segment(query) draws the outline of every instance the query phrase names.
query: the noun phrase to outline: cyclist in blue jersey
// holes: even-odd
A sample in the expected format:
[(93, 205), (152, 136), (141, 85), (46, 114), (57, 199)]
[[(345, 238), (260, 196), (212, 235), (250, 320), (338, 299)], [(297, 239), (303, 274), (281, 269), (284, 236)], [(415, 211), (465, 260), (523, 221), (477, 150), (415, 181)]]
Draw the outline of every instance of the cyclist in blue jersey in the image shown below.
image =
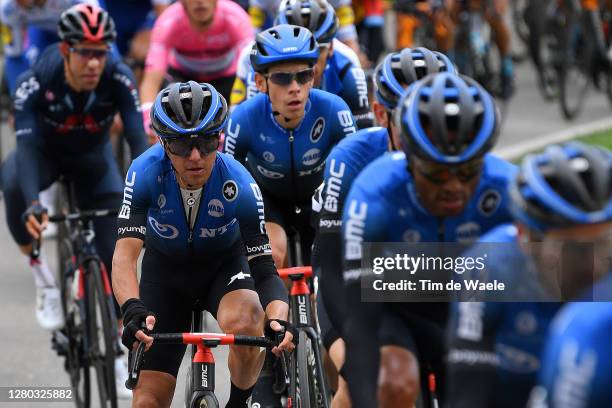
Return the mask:
[[(561, 306), (560, 300), (582, 299), (582, 293), (610, 271), (609, 250), (612, 238), (612, 152), (578, 143), (570, 143), (563, 146), (551, 146), (542, 154), (529, 156), (523, 161), (520, 171), (509, 185), (512, 211), (516, 224), (500, 226), (482, 237), (479, 243), (468, 253), (482, 253), (481, 248), (488, 248), (487, 271), (490, 280), (499, 279), (515, 290), (501, 302), (470, 302), (453, 304), (449, 336), (449, 399), (456, 407), (512, 407), (525, 406), (531, 389), (535, 384), (550, 323)], [(594, 252), (586, 253), (584, 243), (593, 246)], [(547, 381), (551, 379), (551, 372), (546, 372)], [(554, 405), (550, 406), (588, 406), (584, 405)], [(582, 380), (588, 381), (584, 371)], [(563, 372), (556, 372), (563, 379)], [(576, 397), (582, 393), (576, 389)]]
[[(343, 216), (344, 283), (347, 301), (346, 316), (342, 332), (346, 345), (346, 359), (343, 369), (354, 407), (386, 407), (413, 406), (419, 393), (419, 368), (423, 371), (425, 365), (431, 365), (439, 380), (443, 380), (444, 366), (442, 359), (444, 354), (443, 331), (447, 315), (447, 305), (442, 303), (361, 303), (361, 277), (362, 242), (470, 242), (494, 227), (511, 219), (506, 205), (507, 199), (506, 187), (510, 176), (515, 170), (513, 165), (488, 153), (497, 141), (499, 123), (498, 112), (492, 97), (474, 80), (451, 73), (439, 73), (424, 77), (402, 95), (394, 116), (404, 152), (383, 156), (372, 163), (357, 176), (345, 201)], [(389, 368), (379, 377), (379, 365)]]
[[(188, 332), (191, 324), (191, 312), (194, 308), (205, 309), (215, 316), (223, 332), (259, 336), (263, 333), (264, 310), (274, 331), (289, 328), (276, 352), (293, 349), (291, 326), (286, 322), (288, 311), (287, 291), (274, 266), (264, 220), (264, 206), (260, 189), (246, 169), (229, 155), (218, 153), (219, 139), (227, 118), (227, 106), (225, 100), (211, 84), (191, 82), (173, 84), (159, 93), (151, 110), (153, 128), (161, 141), (132, 163), (125, 180), (124, 200), (118, 219), (118, 238), (113, 259), (114, 292), (124, 315), (123, 343), (131, 348), (137, 340), (145, 341), (148, 349), (154, 340), (141, 330), (145, 322), (148, 329), (162, 332)], [(153, 348), (148, 351), (138, 385), (134, 392), (134, 406), (170, 406), (185, 345)], [(231, 377), (231, 393), (227, 408), (244, 407), (264, 358), (257, 348), (230, 347), (229, 366)], [(142, 273), (139, 285), (136, 272), (138, 258), (145, 242), (146, 249), (142, 263)]]
[[(276, 24), (291, 24), (305, 27), (312, 32), (319, 46), (319, 57), (317, 62), (314, 82), (315, 87), (340, 96), (348, 105), (360, 129), (372, 126), (373, 122), (373, 116), (369, 106), (366, 76), (354, 51), (338, 40), (336, 36), (338, 29), (338, 19), (332, 6), (324, 0), (283, 0), (280, 5), (278, 16), (276, 20)], [(258, 93), (257, 87), (255, 83), (255, 74), (249, 61), (249, 54), (252, 47), (252, 42), (241, 53), (235, 82), (232, 90), (231, 105), (234, 106), (252, 97)]]
[(52, 1), (42, 0), (35, 1), (31, 0), (1, 0), (0, 5), (0, 20), (4, 26), (5, 31), (2, 35), (5, 59), (5, 76), (10, 94), (14, 93), (18, 76), (31, 67), (45, 48), (50, 44), (59, 41), (56, 32), (57, 23), (62, 12), (73, 5), (82, 3), (94, 5), (98, 5), (98, 0), (56, 0)]
[[(74, 181), (78, 206), (81, 210), (100, 208), (117, 208), (121, 205), (122, 179), (108, 136), (108, 132), (116, 112), (120, 113), (125, 126), (132, 157), (137, 157), (147, 146), (141, 117), (138, 94), (131, 71), (123, 64), (109, 56), (109, 47), (115, 36), (114, 25), (107, 12), (95, 6), (79, 4), (63, 12), (58, 25), (58, 33), (63, 42), (48, 47), (33, 68), (21, 76), (13, 99), (17, 140), (16, 150), (9, 155), (3, 165), (2, 174), (7, 220), (11, 234), (30, 263), (37, 290), (37, 320), (42, 327), (51, 330), (61, 329), (64, 321), (55, 277), (42, 258), (30, 259), (33, 239), (39, 239), (48, 222), (46, 210), (39, 201), (39, 192), (57, 180), (60, 175), (67, 175)], [(116, 222), (107, 218), (94, 221), (97, 249), (105, 265), (110, 269), (115, 236)], [(127, 390), (121, 383), (120, 395), (126, 396)], [(118, 382), (123, 376), (117, 375)]]
[[(319, 284), (320, 290), (317, 299), (318, 318), (324, 344), (339, 371), (344, 361), (344, 342), (339, 338), (345, 316), (342, 277), (342, 260), (338, 255), (342, 252), (341, 237), (342, 215), (345, 199), (355, 178), (365, 166), (388, 151), (396, 151), (400, 145), (399, 132), (391, 118), (399, 99), (405, 88), (429, 74), (441, 72), (456, 72), (452, 62), (443, 54), (423, 48), (414, 48), (388, 54), (374, 71), (375, 98), (372, 105), (378, 127), (358, 131), (355, 135), (341, 141), (330, 153), (326, 161), (323, 187), (319, 190), (320, 196), (312, 198), (317, 207), (312, 210), (319, 212), (313, 264), (320, 264)], [(343, 379), (339, 379), (339, 391), (334, 395), (334, 400), (348, 400), (348, 390)], [(315, 261), (315, 254), (319, 259)]]
[(319, 50), (313, 35), (304, 27), (288, 25), (279, 25), (258, 34), (251, 55), (251, 62), (256, 71), (256, 81), (261, 94), (239, 105), (232, 113), (226, 129), (224, 149), (245, 164), (261, 187), (266, 207), (266, 225), (270, 238), (274, 260), (278, 268), (286, 265), (287, 243), (287, 228), (293, 226), (299, 233), (303, 259), (309, 260), (314, 232), (310, 224), (311, 205), (310, 200), (315, 189), (321, 183), (326, 156), (333, 146), (346, 135), (355, 132), (353, 116), (345, 102), (336, 95), (312, 88), (315, 68)]
[(539, 385), (532, 393), (530, 408), (568, 408), (572, 407), (595, 408), (604, 408), (610, 405), (610, 394), (612, 358), (612, 351), (610, 347), (610, 333), (612, 333), (612, 308), (609, 303), (612, 290), (612, 279), (609, 278), (598, 287), (607, 294), (606, 302), (579, 302), (567, 304), (552, 323), (548, 339), (544, 348), (539, 376)]

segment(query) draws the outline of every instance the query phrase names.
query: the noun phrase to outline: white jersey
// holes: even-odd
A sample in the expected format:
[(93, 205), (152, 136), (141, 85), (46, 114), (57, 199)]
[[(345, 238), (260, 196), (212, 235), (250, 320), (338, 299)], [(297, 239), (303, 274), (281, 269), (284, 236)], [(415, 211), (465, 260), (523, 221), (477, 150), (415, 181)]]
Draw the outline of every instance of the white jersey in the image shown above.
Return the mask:
[(57, 24), (60, 16), (63, 11), (72, 6), (79, 3), (86, 3), (95, 5), (99, 5), (97, 0), (47, 0), (42, 7), (34, 7), (30, 9), (25, 9), (19, 6), (16, 0), (0, 0), (0, 20), (5, 26), (6, 31), (3, 36), (4, 50), (6, 56), (18, 56), (23, 53), (25, 36), (28, 26), (32, 25), (43, 30), (57, 32)]

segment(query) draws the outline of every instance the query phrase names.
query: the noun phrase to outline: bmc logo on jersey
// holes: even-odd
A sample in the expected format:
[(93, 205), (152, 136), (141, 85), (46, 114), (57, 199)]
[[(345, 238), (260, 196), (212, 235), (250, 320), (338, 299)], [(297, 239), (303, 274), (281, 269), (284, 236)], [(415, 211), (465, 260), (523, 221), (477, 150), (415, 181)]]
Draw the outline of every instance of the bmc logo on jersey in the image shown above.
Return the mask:
[(345, 256), (346, 260), (359, 260), (362, 256), (362, 243), (365, 230), (365, 223), (367, 215), (367, 203), (363, 202), (359, 202), (356, 200), (352, 200), (349, 206), (349, 210), (348, 212), (349, 218), (345, 225), (345, 232), (344, 236), (345, 240)]
[(161, 224), (154, 218), (149, 215), (148, 220), (154, 232), (158, 234), (161, 237), (165, 239), (174, 239), (178, 237), (179, 233), (177, 228), (169, 224)]
[(222, 217), (224, 214), (224, 207), (221, 201), (217, 199), (213, 199), (209, 201), (207, 206), (208, 210), (208, 214), (213, 217)]
[(133, 189), (135, 182), (136, 172), (131, 172), (126, 175), (123, 200), (122, 206), (118, 215), (119, 218), (130, 219)]
[(319, 140), (323, 134), (325, 127), (325, 119), (322, 117), (318, 117), (320, 118), (317, 118), (313, 125), (311, 129), (310, 136), (310, 142), (315, 143)]

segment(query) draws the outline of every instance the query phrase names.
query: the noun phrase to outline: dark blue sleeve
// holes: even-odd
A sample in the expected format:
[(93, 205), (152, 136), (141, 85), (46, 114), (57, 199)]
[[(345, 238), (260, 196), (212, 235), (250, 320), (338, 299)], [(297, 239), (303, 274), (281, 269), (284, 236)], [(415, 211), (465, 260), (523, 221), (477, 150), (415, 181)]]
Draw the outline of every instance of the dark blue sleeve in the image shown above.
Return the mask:
[(242, 164), (245, 163), (247, 154), (249, 149), (249, 142), (250, 138), (249, 129), (248, 111), (244, 107), (247, 103), (251, 103), (250, 100), (239, 105), (231, 114), (225, 129), (224, 152), (231, 155)]
[(347, 103), (356, 121), (357, 127), (360, 129), (371, 127), (374, 125), (374, 117), (369, 104), (366, 77), (362, 68), (348, 64), (341, 73), (342, 86), (342, 90), (339, 96)]
[(10, 95), (14, 93), (19, 75), (26, 71), (29, 67), (29, 63), (27, 59), (24, 54), (17, 56), (5, 56), (5, 75)]
[(27, 207), (34, 201), (38, 199), (40, 184), (40, 171), (39, 167), (40, 159), (40, 146), (43, 136), (39, 134), (37, 113), (38, 101), (41, 93), (40, 84), (33, 71), (28, 70), (19, 77), (13, 98), (13, 102), (15, 118), (15, 126), (17, 142), (16, 152), (19, 169), (19, 184)]
[(342, 372), (348, 382), (351, 400), (359, 402), (354, 407), (377, 407), (377, 377), (380, 364), (378, 334), (382, 318), (383, 304), (374, 302), (365, 303), (361, 301), (361, 274), (362, 242), (385, 242), (386, 220), (387, 211), (379, 200), (373, 200), (359, 187), (359, 178), (357, 178), (350, 191), (344, 207), (342, 224), (344, 265), (343, 274), (347, 303), (346, 307), (347, 315), (342, 331), (346, 344), (346, 356)]
[(498, 359), (495, 349), (495, 339), (497, 328), (504, 316), (503, 311), (504, 307), (502, 303), (468, 302), (454, 302), (451, 306), (451, 310), (448, 335), (448, 400), (453, 402), (453, 406), (459, 408), (486, 408), (495, 405), (496, 391), (495, 383), (497, 376)]
[(150, 204), (150, 192), (147, 178), (151, 176), (149, 167), (143, 157), (132, 162), (128, 170), (125, 178), (123, 202), (117, 219), (118, 233), (118, 239), (130, 237), (145, 240), (147, 215)]
[(119, 62), (115, 66), (113, 74), (114, 93), (117, 99), (119, 110), (124, 126), (124, 133), (130, 148), (132, 160), (136, 158), (148, 148), (147, 138), (144, 129), (137, 86), (132, 71), (123, 63)]

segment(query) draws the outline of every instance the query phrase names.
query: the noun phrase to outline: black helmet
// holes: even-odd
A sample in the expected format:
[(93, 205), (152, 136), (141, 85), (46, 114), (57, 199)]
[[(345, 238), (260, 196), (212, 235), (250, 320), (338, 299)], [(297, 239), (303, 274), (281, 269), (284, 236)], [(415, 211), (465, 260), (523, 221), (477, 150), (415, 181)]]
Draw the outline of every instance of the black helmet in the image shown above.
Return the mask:
[(58, 35), (61, 40), (70, 44), (74, 44), (83, 41), (87, 41), (109, 43), (115, 41), (116, 37), (116, 31), (114, 21), (108, 12), (99, 7), (94, 5), (81, 3), (73, 6), (63, 12), (60, 17), (58, 24)]
[(516, 219), (533, 230), (543, 232), (550, 228), (568, 227), (574, 225), (598, 223), (612, 221), (612, 153), (603, 149), (577, 142), (573, 142), (562, 146), (556, 145), (550, 146), (541, 154), (527, 156), (523, 161), (519, 172), (509, 186), (510, 195), (512, 200), (511, 209)]
[(330, 43), (336, 34), (339, 26), (339, 21), (332, 6), (324, 0), (283, 0), (280, 5), (277, 20), (278, 24), (290, 24), (304, 27), (310, 30), (313, 34), (318, 43)]
[(405, 48), (400, 51), (388, 54), (384, 59), (376, 68), (374, 73), (375, 95), (377, 101), (382, 104), (388, 109), (394, 109), (405, 89), (418, 80), (430, 74), (442, 72), (446, 72), (457, 73), (456, 68), (447, 56), (437, 51), (432, 51), (423, 47), (416, 48)]
[(151, 110), (151, 119), (152, 127), (161, 138), (172, 138), (176, 137), (219, 133), (225, 125), (228, 110), (226, 101), (222, 95), (218, 93), (214, 87), (207, 83), (197, 83), (193, 80), (186, 83), (174, 83), (159, 92)]
[(492, 96), (474, 80), (468, 77), (446, 72), (444, 73), (432, 74), (415, 83), (411, 90), (404, 93), (395, 112), (396, 125), (400, 130), (402, 146), (407, 155), (415, 155), (423, 159), (447, 165), (459, 164), (483, 156), (493, 148), (499, 136), (499, 113)]

